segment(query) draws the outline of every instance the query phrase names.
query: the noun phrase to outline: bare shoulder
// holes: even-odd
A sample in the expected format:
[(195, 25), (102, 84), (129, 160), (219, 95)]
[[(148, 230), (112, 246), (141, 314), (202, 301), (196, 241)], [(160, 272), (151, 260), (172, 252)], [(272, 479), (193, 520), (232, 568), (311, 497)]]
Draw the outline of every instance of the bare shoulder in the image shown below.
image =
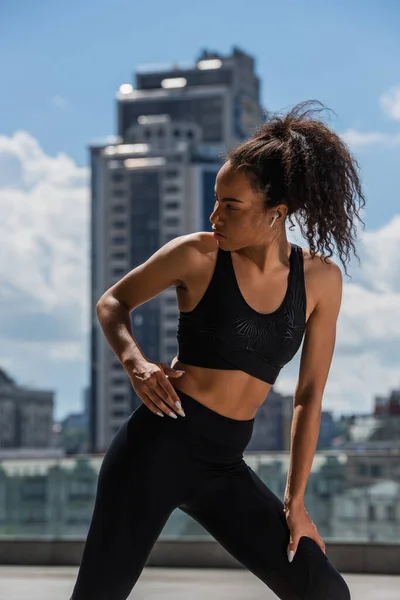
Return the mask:
[(342, 289), (342, 271), (335, 261), (319, 252), (313, 257), (308, 249), (302, 247), (304, 260), (304, 269), (306, 285), (309, 290), (313, 300), (313, 305), (314, 309), (327, 303), (340, 304)]
[[(215, 256), (218, 250), (218, 244), (212, 233), (203, 231), (199, 231), (181, 236), (180, 244), (186, 246), (189, 268), (189, 277), (195, 275), (202, 275), (209, 264), (215, 262)], [(187, 282), (188, 281), (182, 280), (179, 283), (180, 286), (186, 286)]]
[(204, 231), (198, 231), (181, 236), (182, 242), (193, 248), (197, 251), (202, 255), (212, 252), (218, 249), (218, 244), (212, 233)]

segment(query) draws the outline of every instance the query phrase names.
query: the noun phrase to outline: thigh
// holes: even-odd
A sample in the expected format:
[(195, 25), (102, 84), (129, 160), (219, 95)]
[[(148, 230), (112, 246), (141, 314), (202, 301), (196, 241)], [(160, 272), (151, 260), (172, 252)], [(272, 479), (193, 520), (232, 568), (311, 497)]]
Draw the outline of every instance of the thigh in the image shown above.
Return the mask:
[[(136, 419), (125, 423), (113, 439), (104, 457), (99, 474), (95, 503), (78, 575), (71, 600), (125, 600), (142, 571), (152, 548), (170, 515), (182, 499), (179, 481), (181, 475), (176, 461), (168, 461), (168, 454), (173, 451), (173, 447), (157, 428), (155, 420), (149, 421), (147, 416), (141, 411)], [(154, 424), (154, 430), (149, 426)]]
[(274, 591), (281, 600), (349, 600), (350, 597), (346, 583), (316, 543), (310, 538), (302, 537), (292, 563), (288, 562), (287, 551), (290, 535), (281, 501), (262, 481), (244, 461), (235, 471), (217, 478), (198, 495), (195, 502), (185, 508), (185, 512), (194, 518), (233, 556), (245, 567), (252, 572)]

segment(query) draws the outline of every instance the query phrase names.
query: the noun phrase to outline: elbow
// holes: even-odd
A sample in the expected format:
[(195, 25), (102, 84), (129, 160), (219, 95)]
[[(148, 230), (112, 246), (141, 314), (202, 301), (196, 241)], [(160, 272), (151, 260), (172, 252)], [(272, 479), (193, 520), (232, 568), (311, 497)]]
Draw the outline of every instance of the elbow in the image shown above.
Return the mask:
[(103, 311), (104, 307), (109, 307), (111, 303), (112, 304), (116, 303), (118, 301), (108, 293), (104, 293), (99, 299), (96, 304), (96, 312), (98, 316), (102, 311)]
[(103, 307), (107, 300), (107, 297), (104, 293), (99, 299), (96, 304), (96, 312), (98, 313), (101, 308)]
[(98, 301), (96, 305), (96, 312), (98, 316), (106, 310), (115, 310), (119, 309), (123, 310), (130, 312), (123, 302), (117, 298), (112, 294), (108, 292), (105, 292)]

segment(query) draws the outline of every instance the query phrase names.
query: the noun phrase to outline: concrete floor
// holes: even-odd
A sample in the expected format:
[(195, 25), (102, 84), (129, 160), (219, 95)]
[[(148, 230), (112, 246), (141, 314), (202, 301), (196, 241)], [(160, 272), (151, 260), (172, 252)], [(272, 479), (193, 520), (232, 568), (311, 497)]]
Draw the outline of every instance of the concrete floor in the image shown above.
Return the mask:
[[(277, 597), (252, 574), (244, 570), (145, 568), (129, 599), (134, 600), (174, 600), (185, 600), (189, 597), (194, 600), (202, 600), (212, 597), (221, 600), (273, 600)], [(77, 567), (34, 567), (0, 566), (0, 598), (6, 600), (69, 600), (77, 573)], [(399, 600), (400, 576), (362, 575), (344, 575), (352, 594), (352, 600)]]

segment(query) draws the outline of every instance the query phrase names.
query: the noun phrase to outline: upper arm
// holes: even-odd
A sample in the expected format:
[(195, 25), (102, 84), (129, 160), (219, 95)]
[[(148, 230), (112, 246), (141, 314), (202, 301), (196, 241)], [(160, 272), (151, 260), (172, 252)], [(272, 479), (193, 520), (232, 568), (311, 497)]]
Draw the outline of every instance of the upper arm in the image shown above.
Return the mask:
[(333, 356), (336, 338), (336, 326), (342, 298), (342, 274), (340, 268), (331, 260), (328, 265), (321, 265), (321, 282), (319, 286), (320, 292), (316, 305), (307, 322), (305, 335), (300, 363), (299, 376), (294, 395), (296, 401), (300, 403), (308, 399), (321, 402)]
[(193, 261), (197, 251), (195, 241), (192, 234), (187, 234), (173, 239), (159, 249), (143, 263), (134, 268), (118, 281), (103, 294), (98, 303), (111, 296), (123, 304), (130, 311), (148, 301), (170, 287), (176, 285), (185, 280), (193, 265)]

